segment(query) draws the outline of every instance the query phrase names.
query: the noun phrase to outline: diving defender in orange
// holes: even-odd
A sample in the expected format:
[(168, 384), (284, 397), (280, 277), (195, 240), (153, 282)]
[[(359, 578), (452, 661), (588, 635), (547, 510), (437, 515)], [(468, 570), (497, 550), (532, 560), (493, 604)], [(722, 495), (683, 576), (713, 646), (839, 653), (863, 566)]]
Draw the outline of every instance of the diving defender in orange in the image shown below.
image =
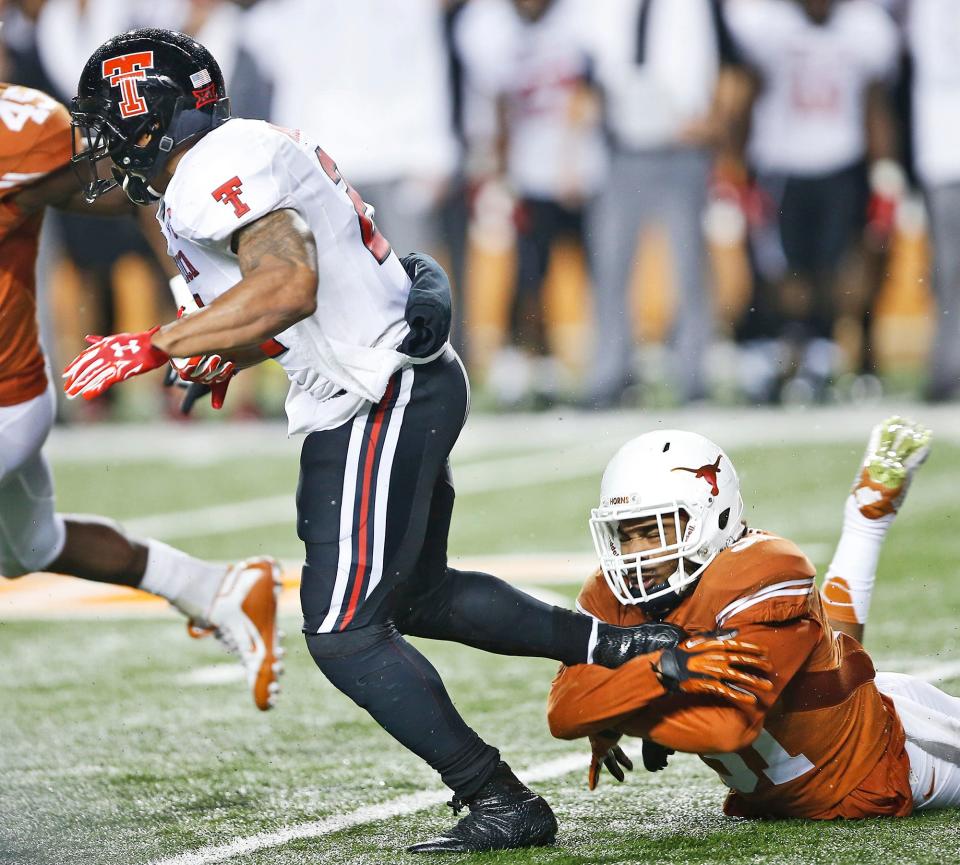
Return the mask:
[[(724, 807), (728, 815), (750, 817), (848, 818), (907, 815), (915, 810), (960, 806), (960, 700), (908, 675), (876, 673), (869, 656), (849, 632), (861, 633), (883, 535), (901, 503), (911, 476), (929, 452), (930, 431), (893, 417), (875, 429), (853, 490), (825, 601), (815, 587), (815, 568), (792, 541), (745, 527), (738, 477), (724, 451), (702, 436), (682, 431), (656, 431), (629, 441), (613, 458), (603, 475), (600, 506), (592, 511), (591, 527), (601, 567), (581, 590), (577, 607), (601, 621), (627, 626), (657, 620), (675, 624), (689, 636), (675, 648), (636, 658), (615, 670), (581, 666), (560, 668), (547, 704), (550, 729), (559, 738), (589, 737), (593, 751), (588, 784), (595, 787), (604, 766), (620, 781), (633, 765), (618, 743), (622, 735), (642, 737), (645, 768), (661, 770), (674, 750), (696, 753), (731, 790)], [(709, 658), (709, 646), (732, 643), (746, 644), (750, 654)], [(880, 528), (873, 520), (890, 517)]]
[[(55, 401), (37, 327), (35, 271), (39, 237), (45, 207), (85, 210), (80, 184), (69, 167), (73, 151), (70, 115), (64, 107), (41, 91), (0, 83), (0, 577), (15, 578), (41, 570), (138, 588), (164, 597), (189, 618), (193, 635), (215, 633), (228, 649), (239, 653), (257, 707), (267, 710), (275, 700), (282, 660), (275, 614), (280, 575), (276, 561), (265, 556), (228, 566), (202, 561), (153, 539), (142, 542), (127, 537), (117, 525), (98, 517), (57, 514), (51, 473), (41, 450), (54, 420)], [(126, 211), (126, 197), (119, 191), (98, 200), (98, 212)], [(146, 495), (146, 488), (127, 491), (131, 499)]]

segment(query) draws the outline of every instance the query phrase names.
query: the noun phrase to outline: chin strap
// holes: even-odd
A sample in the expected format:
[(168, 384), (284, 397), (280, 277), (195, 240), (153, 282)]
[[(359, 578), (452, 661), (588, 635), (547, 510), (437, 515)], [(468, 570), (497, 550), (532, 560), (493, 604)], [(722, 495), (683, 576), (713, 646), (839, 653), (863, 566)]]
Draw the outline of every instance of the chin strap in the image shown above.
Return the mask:
[(162, 198), (161, 194), (152, 188), (147, 180), (141, 176), (133, 173), (124, 172), (113, 166), (112, 172), (116, 181), (98, 181), (103, 184), (109, 184), (109, 186), (98, 191), (98, 195), (119, 184), (129, 199), (135, 204), (143, 206), (149, 206)]

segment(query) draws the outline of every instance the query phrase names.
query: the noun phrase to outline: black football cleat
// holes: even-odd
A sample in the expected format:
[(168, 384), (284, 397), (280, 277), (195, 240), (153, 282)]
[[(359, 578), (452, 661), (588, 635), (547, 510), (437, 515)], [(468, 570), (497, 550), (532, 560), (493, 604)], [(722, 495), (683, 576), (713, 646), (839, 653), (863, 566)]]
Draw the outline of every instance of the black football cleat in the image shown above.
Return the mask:
[(598, 626), (597, 639), (592, 658), (594, 664), (613, 669), (618, 667), (637, 656), (675, 647), (686, 634), (682, 629), (669, 623), (661, 622), (644, 624), (634, 627), (624, 628), (602, 623)]
[(471, 812), (449, 830), (436, 838), (407, 847), (410, 853), (435, 853), (439, 852), (464, 853), (511, 849), (549, 845), (554, 842), (557, 830), (557, 822), (549, 804), (540, 796), (525, 786), (513, 773), (505, 762), (501, 761), (488, 781), (468, 800), (460, 800), (456, 795), (450, 803), (457, 815), (465, 805)]

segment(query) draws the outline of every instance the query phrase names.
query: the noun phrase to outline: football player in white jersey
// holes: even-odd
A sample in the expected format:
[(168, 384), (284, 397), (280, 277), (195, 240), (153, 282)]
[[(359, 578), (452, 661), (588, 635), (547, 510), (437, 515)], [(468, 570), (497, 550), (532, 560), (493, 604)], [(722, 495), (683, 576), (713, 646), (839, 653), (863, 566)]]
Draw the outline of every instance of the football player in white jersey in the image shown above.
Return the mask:
[[(373, 214), (327, 154), (303, 133), (231, 116), (220, 71), (209, 51), (184, 35), (159, 29), (125, 32), (98, 48), (85, 66), (72, 107), (73, 122), (88, 145), (74, 160), (92, 171), (86, 190), (91, 201), (118, 182), (136, 204), (155, 204), (168, 246), (201, 310), (146, 332), (99, 338), (66, 369), (67, 395), (93, 398), (120, 381), (175, 361), (183, 377), (223, 387), (238, 367), (275, 357), (291, 380), (287, 406), (291, 432), (305, 433), (297, 495), (298, 533), (306, 548), (301, 590), (306, 642), (318, 666), (334, 685), (370, 713), (391, 735), (430, 764), (454, 792), (453, 807), (471, 812), (439, 838), (409, 848), (414, 851), (473, 851), (549, 844), (557, 826), (547, 802), (520, 783), (500, 756), (459, 717), (435, 669), (400, 634), (452, 640), (496, 652), (616, 667), (631, 657), (677, 641), (676, 629), (658, 624), (625, 630), (535, 600), (490, 575), (459, 572), (447, 566), (446, 547), (454, 496), (448, 458), (469, 410), (469, 386), (463, 366), (447, 341), (450, 319), (449, 282), (433, 261), (422, 255), (399, 259), (373, 221)], [(97, 160), (110, 158), (113, 180), (97, 177)]]

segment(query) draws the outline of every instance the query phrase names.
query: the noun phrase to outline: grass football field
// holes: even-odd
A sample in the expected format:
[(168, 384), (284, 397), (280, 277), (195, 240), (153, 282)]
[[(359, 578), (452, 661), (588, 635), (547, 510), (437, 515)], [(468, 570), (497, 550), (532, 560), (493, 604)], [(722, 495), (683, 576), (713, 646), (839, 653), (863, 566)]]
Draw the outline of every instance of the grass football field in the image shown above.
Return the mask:
[[(308, 656), (293, 609), (285, 613), (287, 667), (278, 709), (258, 714), (230, 659), (211, 641), (188, 640), (181, 619), (163, 608), (78, 604), (70, 610), (10, 612), (0, 585), (0, 863), (136, 865), (449, 862), (449, 857), (412, 857), (402, 848), (452, 825), (446, 792), (429, 768), (389, 739), (377, 725), (326, 682)], [(458, 495), (450, 546), (452, 557), (483, 557), (537, 577), (530, 589), (570, 605), (592, 562), (586, 521), (605, 462), (625, 439), (660, 423), (703, 431), (727, 449), (739, 469), (749, 522), (794, 538), (823, 572), (839, 534), (842, 503), (872, 422), (890, 412), (879, 409), (778, 414), (754, 413), (474, 418), (454, 456)], [(586, 790), (587, 747), (550, 738), (543, 709), (555, 662), (495, 656), (452, 644), (417, 641), (439, 670), (463, 715), (554, 806), (561, 828), (555, 848), (458, 858), (467, 863), (947, 863), (960, 861), (960, 812), (845, 823), (731, 820), (720, 812), (725, 788), (693, 755), (676, 755), (665, 772), (647, 775), (639, 762), (639, 743), (625, 743), (639, 768), (620, 786), (607, 776), (594, 794)], [(292, 518), (298, 443), (285, 441), (283, 427), (190, 426), (57, 430), (49, 447), (62, 511), (103, 513), (201, 556), (223, 559), (268, 552), (295, 563), (301, 555)], [(866, 642), (878, 667), (919, 674), (960, 695), (960, 421), (948, 412), (917, 411), (938, 435), (932, 457), (922, 469), (884, 549)]]

